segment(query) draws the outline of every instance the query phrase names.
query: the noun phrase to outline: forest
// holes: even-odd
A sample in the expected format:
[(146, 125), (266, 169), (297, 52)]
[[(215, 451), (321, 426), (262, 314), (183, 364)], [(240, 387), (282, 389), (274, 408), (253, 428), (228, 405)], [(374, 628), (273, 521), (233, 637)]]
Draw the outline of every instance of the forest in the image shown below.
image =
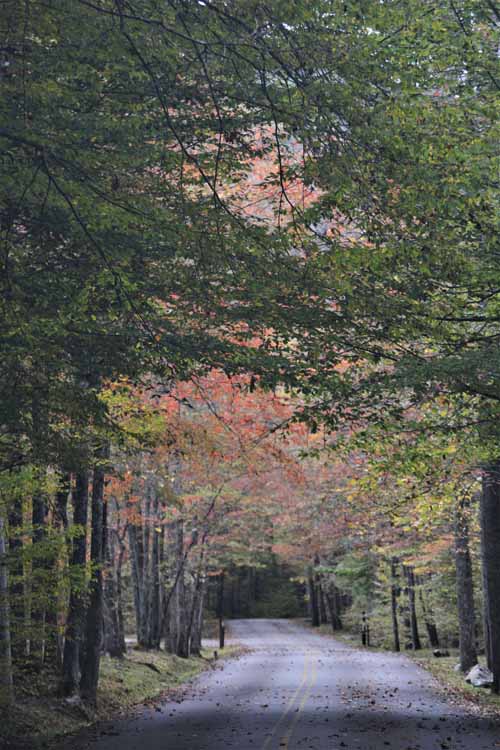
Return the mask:
[(492, 693), (500, 693), (500, 295), (499, 203), (500, 11), (491, 0), (386, 0), (198, 0), (5, 0), (0, 8), (0, 705), (6, 712), (22, 700), (26, 682), (47, 673), (58, 697), (96, 707), (102, 659), (125, 659), (131, 638), (143, 652), (163, 650), (184, 660), (200, 655), (206, 630), (231, 617), (308, 617), (312, 626), (353, 633), (360, 642), (394, 650), (457, 649), (464, 675), (481, 659), (492, 672)]

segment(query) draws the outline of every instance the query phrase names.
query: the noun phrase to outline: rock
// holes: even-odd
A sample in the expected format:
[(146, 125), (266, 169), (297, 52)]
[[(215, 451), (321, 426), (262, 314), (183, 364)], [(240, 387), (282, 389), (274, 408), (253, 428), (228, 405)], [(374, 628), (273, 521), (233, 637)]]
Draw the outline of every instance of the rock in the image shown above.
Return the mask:
[(435, 649), (433, 652), (434, 657), (438, 658), (441, 657), (449, 657), (450, 655), (448, 650), (440, 649)]
[(454, 671), (459, 672), (461, 671), (461, 667), (460, 663), (458, 663), (453, 666)]
[(476, 687), (487, 687), (493, 683), (493, 676), (489, 669), (480, 665), (475, 665), (470, 671), (465, 678), (468, 683)]

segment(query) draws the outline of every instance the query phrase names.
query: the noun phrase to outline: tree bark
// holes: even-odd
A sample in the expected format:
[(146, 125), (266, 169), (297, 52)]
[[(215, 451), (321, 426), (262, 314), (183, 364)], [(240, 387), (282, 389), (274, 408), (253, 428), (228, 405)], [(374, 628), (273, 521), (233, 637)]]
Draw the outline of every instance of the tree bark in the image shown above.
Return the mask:
[(457, 601), (459, 632), (460, 668), (462, 672), (467, 673), (477, 662), (477, 656), (475, 638), (475, 611), (472, 566), (469, 545), (469, 523), (468, 519), (469, 503), (467, 497), (461, 497), (457, 504), (454, 527), (455, 545), (455, 558)]
[(80, 527), (80, 534), (74, 537), (71, 558), (71, 583), (64, 649), (62, 675), (62, 690), (65, 695), (78, 695), (80, 682), (80, 660), (84, 633), (85, 617), (85, 574), (87, 545), (86, 540), (86, 535), (88, 516), (88, 482), (89, 478), (87, 469), (83, 469), (78, 472), (72, 498), (73, 504), (73, 524)]
[(146, 620), (146, 609), (145, 582), (143, 576), (143, 563), (144, 555), (142, 530), (136, 526), (133, 522), (128, 524), (128, 532), (131, 561), (134, 602), (136, 621), (137, 642), (140, 647), (147, 648), (147, 633), (145, 628)]
[(250, 565), (247, 569), (246, 591), (245, 602), (244, 617), (250, 617), (253, 610), (253, 598), (254, 580), (253, 582), (254, 574), (254, 569)]
[(311, 625), (314, 627), (319, 627), (320, 623), (319, 611), (317, 597), (317, 592), (316, 588), (315, 581), (314, 571), (312, 566), (310, 566), (308, 572), (309, 605), (310, 611)]
[(225, 573), (224, 571), (221, 571), (218, 578), (217, 601), (217, 615), (219, 626), (219, 642), (220, 648), (224, 648), (224, 627), (223, 623), (224, 609), (224, 595)]
[(406, 574), (409, 610), (411, 637), (413, 650), (421, 650), (421, 645), (418, 627), (418, 623), (416, 611), (415, 592), (415, 578), (414, 571), (412, 566), (405, 566), (404, 569)]
[(122, 658), (126, 652), (126, 646), (122, 629), (123, 616), (120, 612), (121, 603), (118, 582), (118, 564), (121, 568), (120, 553), (117, 561), (115, 540), (108, 523), (108, 503), (104, 503), (105, 520), (104, 525), (105, 530), (104, 551), (106, 563), (104, 583), (104, 651), (114, 658)]
[(203, 620), (204, 602), (206, 587), (206, 583), (204, 579), (202, 579), (201, 586), (199, 592), (197, 607), (195, 611), (195, 617), (191, 642), (191, 653), (195, 655), (201, 656), (203, 625)]
[(30, 642), (30, 656), (37, 661), (43, 664), (45, 646), (47, 607), (47, 590), (52, 586), (52, 577), (50, 573), (52, 564), (44, 544), (47, 535), (46, 522), (47, 507), (45, 494), (44, 481), (46, 473), (46, 459), (48, 424), (48, 385), (41, 371), (34, 371), (32, 378), (33, 389), (31, 409), (32, 423), (31, 441), (32, 445), (32, 458), (35, 469), (35, 489), (32, 499), (32, 568), (28, 584), (31, 589), (31, 605), (29, 634)]
[(488, 637), (489, 651), (489, 663), (493, 676), (493, 692), (500, 693), (500, 557), (499, 553), (500, 545), (500, 460), (492, 463), (485, 467), (483, 471), (483, 483), (480, 508), (483, 571), (485, 590), (485, 618)]
[(184, 570), (184, 520), (179, 520), (176, 524), (176, 574), (177, 580), (175, 596), (176, 610), (177, 642), (176, 654), (183, 658), (189, 657), (189, 647), (186, 598), (185, 571)]
[(440, 645), (437, 627), (434, 620), (433, 614), (426, 601), (422, 589), (419, 590), (419, 595), (424, 621), (426, 628), (430, 646), (432, 648), (439, 648)]
[(395, 556), (391, 560), (391, 608), (394, 651), (400, 652), (399, 622), (398, 621), (398, 599), (400, 592), (400, 588), (398, 582), (398, 574), (397, 570), (399, 561)]
[(186, 659), (189, 655), (189, 625), (185, 577), (184, 534), (184, 521), (180, 519), (169, 525), (170, 539), (170, 557), (172, 561), (171, 576), (172, 584), (165, 603), (166, 619), (168, 626), (168, 636), (166, 640), (166, 647), (168, 651)]
[(23, 553), (23, 543), (22, 539), (23, 521), (22, 504), (20, 499), (16, 498), (11, 505), (8, 518), (9, 534), (9, 589), (11, 644), (12, 657), (15, 662), (19, 662), (27, 653), (25, 612), (24, 576)]
[(52, 561), (52, 571), (53, 581), (50, 591), (50, 603), (48, 608), (47, 617), (48, 634), (45, 649), (45, 658), (49, 660), (53, 658), (60, 670), (62, 668), (64, 641), (59, 625), (60, 621), (65, 614), (60, 595), (60, 589), (64, 574), (63, 568), (66, 562), (66, 552), (69, 548), (69, 542), (67, 537), (68, 525), (67, 505), (71, 489), (71, 476), (65, 472), (60, 478), (60, 486), (55, 498), (54, 525), (58, 532), (64, 535), (66, 545), (62, 555), (56, 555)]
[[(482, 591), (482, 610), (483, 628), (484, 648), (487, 667), (491, 670), (492, 666), (492, 659), (490, 643), (490, 630), (489, 617), (488, 594), (488, 586), (486, 578), (486, 567), (484, 563), (484, 557), (483, 553), (484, 545), (482, 531), (481, 533), (481, 558), (482, 562), (481, 567)], [(480, 516), (481, 514), (481, 502), (480, 504)]]
[(151, 648), (151, 609), (152, 587), (151, 546), (151, 506), (152, 492), (151, 479), (146, 480), (146, 489), (144, 501), (144, 509), (142, 527), (142, 571), (141, 576), (143, 584), (143, 621), (142, 625), (143, 637), (142, 645), (147, 649)]
[(50, 584), (48, 573), (51, 567), (51, 562), (46, 556), (46, 552), (43, 548), (46, 537), (46, 504), (45, 497), (42, 491), (38, 490), (34, 494), (32, 500), (32, 527), (33, 557), (33, 569), (31, 575), (31, 595), (33, 603), (31, 611), (30, 644), (30, 654), (36, 661), (44, 662), (46, 619), (46, 591)]
[(327, 624), (328, 620), (325, 599), (325, 594), (321, 576), (318, 576), (317, 594), (318, 600), (319, 610), (320, 624)]
[(161, 590), (160, 567), (160, 550), (161, 530), (158, 526), (160, 520), (158, 516), (159, 508), (159, 501), (158, 494), (155, 493), (153, 504), (153, 522), (151, 548), (151, 566), (149, 580), (151, 590), (149, 598), (149, 627), (148, 640), (150, 648), (159, 649), (161, 637)]
[(195, 593), (193, 599), (191, 627), (190, 628), (190, 654), (198, 656), (201, 654), (202, 642), (203, 616), (203, 611), (206, 585), (205, 580), (205, 575), (203, 570), (199, 570), (198, 573), (195, 586)]
[(6, 541), (4, 519), (0, 512), (0, 706), (7, 707), (13, 702), (13, 684), (12, 661), (9, 604), (9, 590), (7, 556)]
[(103, 463), (108, 457), (108, 450), (106, 446), (96, 452), (97, 463), (93, 472), (92, 494), (91, 537), (91, 560), (92, 570), (89, 589), (90, 593), (86, 619), (85, 636), (85, 652), (82, 666), (81, 685), (81, 695), (88, 702), (95, 705), (97, 698), (97, 688), (98, 684), (103, 632), (103, 576), (104, 556), (105, 522), (104, 504), (105, 470)]
[(125, 538), (125, 531), (123, 531), (123, 535), (117, 532), (116, 536), (118, 541), (119, 549), (116, 567), (116, 581), (117, 603), (118, 633), (120, 647), (125, 655), (126, 651), (125, 630), (123, 604), (123, 590), (122, 575), (123, 563), (126, 551)]
[(337, 588), (334, 581), (331, 577), (324, 587), (324, 593), (330, 618), (330, 623), (334, 632), (337, 631), (342, 630), (343, 626), (339, 606), (339, 598)]
[(206, 586), (205, 565), (205, 544), (206, 532), (202, 540), (196, 574), (194, 582), (194, 587), (191, 610), (189, 627), (190, 653), (198, 656), (201, 654), (202, 640), (203, 610)]

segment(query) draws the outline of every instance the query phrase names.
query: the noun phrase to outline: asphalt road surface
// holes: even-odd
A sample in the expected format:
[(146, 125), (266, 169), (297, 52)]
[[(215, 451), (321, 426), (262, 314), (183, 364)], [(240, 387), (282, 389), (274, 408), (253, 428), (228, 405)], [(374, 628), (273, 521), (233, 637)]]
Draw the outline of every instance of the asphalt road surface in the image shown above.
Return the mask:
[(433, 689), (431, 677), (403, 655), (369, 652), (355, 649), (284, 620), (239, 620), (230, 622), (230, 635), (251, 648), (251, 652), (226, 663), (223, 669), (210, 670), (195, 681), (180, 700), (145, 709), (133, 718), (116, 721), (99, 729), (104, 732), (72, 744), (74, 750), (87, 746), (91, 750), (221, 750), (227, 748), (240, 750), (404, 750), (480, 750), (500, 747), (500, 726), (448, 703)]

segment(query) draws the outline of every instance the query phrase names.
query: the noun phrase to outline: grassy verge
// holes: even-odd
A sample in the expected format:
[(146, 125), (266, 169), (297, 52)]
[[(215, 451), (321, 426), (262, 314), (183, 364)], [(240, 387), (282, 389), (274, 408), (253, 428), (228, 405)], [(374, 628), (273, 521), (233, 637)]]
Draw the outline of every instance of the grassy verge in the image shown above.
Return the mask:
[[(91, 711), (82, 704), (69, 702), (56, 696), (57, 675), (49, 673), (21, 675), (17, 682), (16, 701), (8, 716), (0, 721), (0, 747), (9, 750), (25, 749), (34, 750), (49, 747), (53, 742), (102, 720), (125, 713), (135, 706), (146, 703), (169, 693), (215, 664), (213, 651), (207, 651), (200, 657), (184, 659), (162, 652), (147, 652), (132, 649), (123, 660), (102, 657), (97, 711)], [(229, 646), (218, 654), (220, 660), (241, 654), (241, 649), (235, 646)]]
[[(450, 657), (434, 657), (431, 649), (424, 649), (416, 652), (407, 652), (407, 655), (436, 678), (443, 692), (451, 699), (464, 705), (476, 707), (481, 713), (498, 716), (500, 715), (500, 696), (493, 694), (489, 688), (477, 688), (465, 682), (464, 675), (460, 672), (454, 670), (454, 666), (458, 663), (458, 653), (452, 651)], [(480, 663), (485, 663), (480, 658)]]

